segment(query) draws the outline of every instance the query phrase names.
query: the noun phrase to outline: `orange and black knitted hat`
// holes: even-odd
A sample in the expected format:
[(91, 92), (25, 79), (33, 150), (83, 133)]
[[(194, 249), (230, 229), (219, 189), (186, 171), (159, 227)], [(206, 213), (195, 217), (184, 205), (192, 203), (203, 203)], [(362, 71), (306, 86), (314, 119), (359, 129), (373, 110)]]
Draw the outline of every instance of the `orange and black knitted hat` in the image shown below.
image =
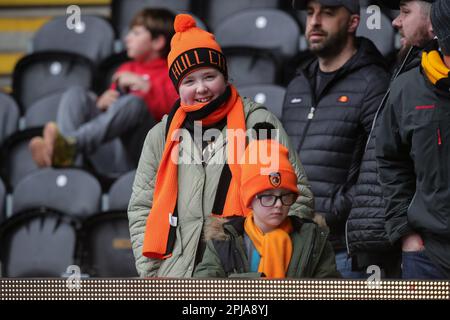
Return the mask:
[(297, 186), (297, 176), (288, 156), (289, 152), (286, 147), (274, 140), (254, 140), (249, 143), (241, 160), (241, 195), (244, 205), (248, 208), (256, 195), (266, 190), (282, 188), (289, 190), (299, 195), (299, 190)]
[(185, 14), (178, 14), (175, 19), (174, 24), (175, 34), (172, 38), (171, 43), (171, 50), (168, 56), (169, 75), (174, 85), (177, 90), (182, 79), (191, 72), (197, 69), (211, 67), (218, 69), (224, 76), (226, 80), (228, 77), (226, 60), (221, 48), (215, 39), (214, 35), (197, 27), (195, 20), (191, 15)]

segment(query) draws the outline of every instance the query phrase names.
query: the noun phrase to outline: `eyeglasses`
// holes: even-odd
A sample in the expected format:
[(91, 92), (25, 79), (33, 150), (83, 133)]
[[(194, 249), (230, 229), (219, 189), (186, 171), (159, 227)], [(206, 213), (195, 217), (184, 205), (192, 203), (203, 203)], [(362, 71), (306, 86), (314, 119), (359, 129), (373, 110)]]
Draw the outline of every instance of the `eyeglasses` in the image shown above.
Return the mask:
[(264, 207), (273, 207), (279, 198), (284, 206), (289, 206), (293, 204), (296, 200), (298, 196), (294, 193), (287, 193), (289, 194), (284, 194), (279, 196), (273, 195), (256, 195), (256, 198), (260, 200), (261, 205)]

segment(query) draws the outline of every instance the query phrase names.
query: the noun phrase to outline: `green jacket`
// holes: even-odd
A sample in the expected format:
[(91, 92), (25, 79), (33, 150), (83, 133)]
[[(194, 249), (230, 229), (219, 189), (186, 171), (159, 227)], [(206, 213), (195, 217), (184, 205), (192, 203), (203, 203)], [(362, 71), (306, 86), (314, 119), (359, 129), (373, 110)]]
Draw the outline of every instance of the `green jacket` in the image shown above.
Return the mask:
[[(238, 217), (227, 219), (213, 217), (209, 220), (208, 225), (205, 229), (205, 238), (207, 241), (207, 246), (202, 261), (196, 268), (194, 275), (196, 277), (260, 277), (261, 273), (251, 272), (244, 242), (244, 218)], [(340, 278), (341, 276), (336, 269), (335, 256), (331, 244), (327, 241), (328, 234), (328, 230), (322, 229), (310, 220), (305, 219), (301, 219), (295, 216), (290, 216), (294, 230), (291, 234), (291, 238), (293, 245), (293, 252), (287, 274), (287, 278)]]
[[(210, 216), (223, 166), (226, 143), (222, 137), (215, 142), (216, 148), (204, 167), (201, 163), (202, 156), (200, 148), (195, 145), (191, 135), (187, 130), (183, 130), (180, 146), (184, 154), (192, 155), (193, 164), (182, 163), (178, 165), (178, 226), (176, 232), (176, 239), (172, 256), (165, 260), (148, 259), (142, 255), (142, 248), (147, 218), (152, 205), (157, 170), (164, 149), (165, 141), (165, 131), (167, 115), (163, 120), (150, 130), (145, 140), (133, 186), (133, 190), (128, 209), (129, 224), (131, 240), (136, 262), (137, 271), (141, 277), (191, 277), (194, 270), (195, 259), (202, 233), (205, 220)], [(278, 140), (290, 150), (289, 156), (298, 177), (298, 187), (300, 191), (300, 196), (295, 204), (291, 208), (290, 214), (306, 217), (312, 217), (314, 212), (314, 202), (305, 173), (296, 152), (291, 146), (289, 139), (279, 120), (262, 106), (246, 99), (243, 100), (247, 128), (253, 128), (255, 124), (263, 122), (270, 122), (276, 129), (280, 129)]]

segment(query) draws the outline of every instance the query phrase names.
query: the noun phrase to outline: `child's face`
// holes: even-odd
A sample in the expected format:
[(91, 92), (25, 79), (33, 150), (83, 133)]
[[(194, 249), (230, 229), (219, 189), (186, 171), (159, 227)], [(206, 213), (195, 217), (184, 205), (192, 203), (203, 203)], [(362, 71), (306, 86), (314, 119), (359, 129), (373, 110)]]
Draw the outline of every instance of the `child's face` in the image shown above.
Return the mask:
[(128, 33), (125, 40), (127, 51), (128, 57), (134, 60), (143, 61), (152, 59), (158, 56), (159, 54), (157, 47), (158, 45), (156, 39), (153, 39), (151, 33), (143, 26), (133, 26), (131, 30)]
[[(287, 217), (290, 207), (295, 201), (297, 199), (297, 195), (291, 191), (286, 189), (281, 188), (279, 189), (273, 189), (262, 192), (253, 199), (251, 206), (253, 210), (255, 224), (260, 228), (263, 233), (269, 232), (277, 228)], [(272, 199), (267, 196), (284, 196), (283, 202), (291, 204), (289, 205), (284, 205), (280, 199), (276, 199), (276, 201), (273, 205), (268, 207), (267, 204), (270, 204)]]
[(200, 103), (208, 103), (223, 94), (226, 88), (226, 83), (223, 74), (215, 68), (203, 68), (188, 74), (181, 82), (179, 88), (179, 93), (181, 102), (187, 105), (194, 105)]

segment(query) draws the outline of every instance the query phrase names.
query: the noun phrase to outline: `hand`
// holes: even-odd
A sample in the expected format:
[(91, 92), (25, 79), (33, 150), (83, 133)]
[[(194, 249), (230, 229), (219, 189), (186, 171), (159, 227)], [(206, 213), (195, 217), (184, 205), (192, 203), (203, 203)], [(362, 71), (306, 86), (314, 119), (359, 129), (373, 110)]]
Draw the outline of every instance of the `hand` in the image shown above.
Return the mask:
[(149, 79), (145, 79), (141, 76), (131, 72), (123, 72), (117, 73), (113, 76), (113, 82), (117, 82), (118, 86), (122, 89), (125, 90), (129, 89), (133, 91), (140, 91), (145, 93), (149, 91), (151, 86)]
[(421, 251), (425, 249), (423, 241), (420, 235), (416, 233), (412, 234), (410, 234), (402, 238), (402, 251), (407, 252), (412, 252)]
[(119, 93), (114, 90), (110, 89), (106, 91), (97, 99), (96, 107), (103, 111), (104, 111), (108, 109), (119, 97)]
[(323, 215), (319, 213), (316, 212), (314, 215), (313, 220), (316, 223), (321, 227), (324, 228), (328, 228), (326, 221)]

